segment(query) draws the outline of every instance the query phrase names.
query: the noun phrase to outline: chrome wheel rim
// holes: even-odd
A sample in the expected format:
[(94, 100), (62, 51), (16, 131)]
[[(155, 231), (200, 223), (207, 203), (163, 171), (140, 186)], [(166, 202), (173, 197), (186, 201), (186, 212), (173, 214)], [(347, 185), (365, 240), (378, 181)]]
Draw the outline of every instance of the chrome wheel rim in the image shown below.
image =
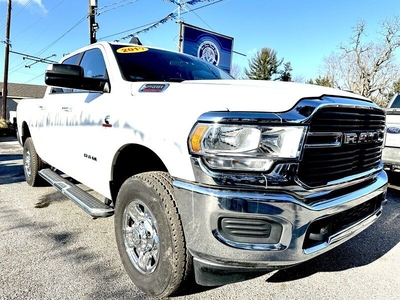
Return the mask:
[(145, 274), (151, 274), (155, 269), (159, 260), (159, 239), (156, 221), (152, 213), (146, 204), (139, 200), (133, 200), (125, 209), (123, 215), (123, 234), (125, 249), (131, 262), (140, 273)]
[(26, 176), (30, 178), (31, 176), (31, 155), (29, 150), (27, 150), (25, 154), (25, 160), (24, 164), (25, 172)]

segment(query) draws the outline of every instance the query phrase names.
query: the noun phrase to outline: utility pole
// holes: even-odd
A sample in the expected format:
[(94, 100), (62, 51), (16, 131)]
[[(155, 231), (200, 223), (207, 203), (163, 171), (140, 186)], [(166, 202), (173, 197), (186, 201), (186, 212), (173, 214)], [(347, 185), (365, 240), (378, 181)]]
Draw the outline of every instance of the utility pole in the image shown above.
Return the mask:
[(7, 22), (6, 29), (5, 48), (5, 53), (4, 74), (3, 86), (2, 97), (2, 116), (1, 114), (2, 119), (6, 119), (7, 98), (8, 94), (8, 75), (10, 44), (11, 44), (10, 39), (10, 30), (11, 12), (11, 8), (12, 4), (11, 0), (8, 0)]
[(181, 11), (181, 0), (178, 0), (177, 4), (178, 6), (178, 18), (177, 22), (179, 27), (179, 33), (178, 48), (178, 52), (182, 52), (182, 28)]
[(97, 0), (89, 0), (89, 28), (90, 40), (90, 44), (97, 42), (96, 36), (96, 32), (99, 28), (99, 26), (95, 21), (95, 11), (97, 8)]

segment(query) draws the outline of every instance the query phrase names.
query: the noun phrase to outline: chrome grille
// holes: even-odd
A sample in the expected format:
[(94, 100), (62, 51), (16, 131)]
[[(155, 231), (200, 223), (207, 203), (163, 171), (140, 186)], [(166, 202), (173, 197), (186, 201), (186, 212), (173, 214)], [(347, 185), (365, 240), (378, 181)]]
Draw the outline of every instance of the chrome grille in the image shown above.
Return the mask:
[[(355, 175), (372, 169), (378, 167), (381, 159), (382, 147), (382, 142), (341, 144), (340, 147), (332, 147), (332, 142), (325, 137), (320, 133), (327, 133), (328, 138), (333, 132), (346, 134), (349, 133), (358, 133), (382, 130), (383, 132), (385, 128), (385, 115), (383, 110), (374, 108), (332, 107), (326, 107), (319, 110), (312, 118), (310, 126), (310, 131), (314, 136), (311, 134), (307, 140), (308, 143), (318, 143), (321, 147), (313, 147), (305, 148), (303, 159), (299, 166), (298, 176), (301, 181), (311, 187), (322, 186), (332, 181), (338, 180), (345, 177)], [(316, 141), (315, 132), (320, 139), (320, 141)], [(325, 141), (326, 147), (321, 146)]]

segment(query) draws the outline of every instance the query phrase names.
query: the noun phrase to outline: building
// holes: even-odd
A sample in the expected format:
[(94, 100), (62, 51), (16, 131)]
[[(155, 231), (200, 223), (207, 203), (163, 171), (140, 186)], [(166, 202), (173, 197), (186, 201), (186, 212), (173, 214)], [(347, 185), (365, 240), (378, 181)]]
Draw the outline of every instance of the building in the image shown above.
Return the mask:
[[(16, 111), (17, 103), (18, 105), (19, 100), (26, 98), (41, 98), (45, 95), (46, 86), (42, 85), (23, 84), (13, 83), (8, 83), (7, 101), (6, 114), (6, 119), (12, 121), (14, 120), (10, 120), (10, 111)], [(2, 107), (3, 97), (3, 82), (0, 82), (0, 111)]]

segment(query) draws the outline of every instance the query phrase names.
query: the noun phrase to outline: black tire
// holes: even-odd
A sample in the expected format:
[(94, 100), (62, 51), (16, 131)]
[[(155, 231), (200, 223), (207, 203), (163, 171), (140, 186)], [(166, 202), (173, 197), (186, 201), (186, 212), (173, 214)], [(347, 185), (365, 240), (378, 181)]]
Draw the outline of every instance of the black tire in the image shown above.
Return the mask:
[(148, 295), (160, 298), (175, 294), (187, 280), (192, 277), (192, 258), (186, 248), (182, 226), (178, 210), (175, 202), (171, 177), (165, 172), (149, 172), (134, 176), (126, 180), (119, 191), (116, 203), (114, 220), (116, 240), (121, 259), (126, 271), (136, 286)]
[(25, 178), (27, 183), (31, 186), (43, 186), (45, 182), (43, 178), (42, 179), (38, 173), (44, 166), (44, 163), (38, 155), (35, 148), (33, 143), (32, 138), (27, 138), (24, 144), (23, 151), (23, 162)]

